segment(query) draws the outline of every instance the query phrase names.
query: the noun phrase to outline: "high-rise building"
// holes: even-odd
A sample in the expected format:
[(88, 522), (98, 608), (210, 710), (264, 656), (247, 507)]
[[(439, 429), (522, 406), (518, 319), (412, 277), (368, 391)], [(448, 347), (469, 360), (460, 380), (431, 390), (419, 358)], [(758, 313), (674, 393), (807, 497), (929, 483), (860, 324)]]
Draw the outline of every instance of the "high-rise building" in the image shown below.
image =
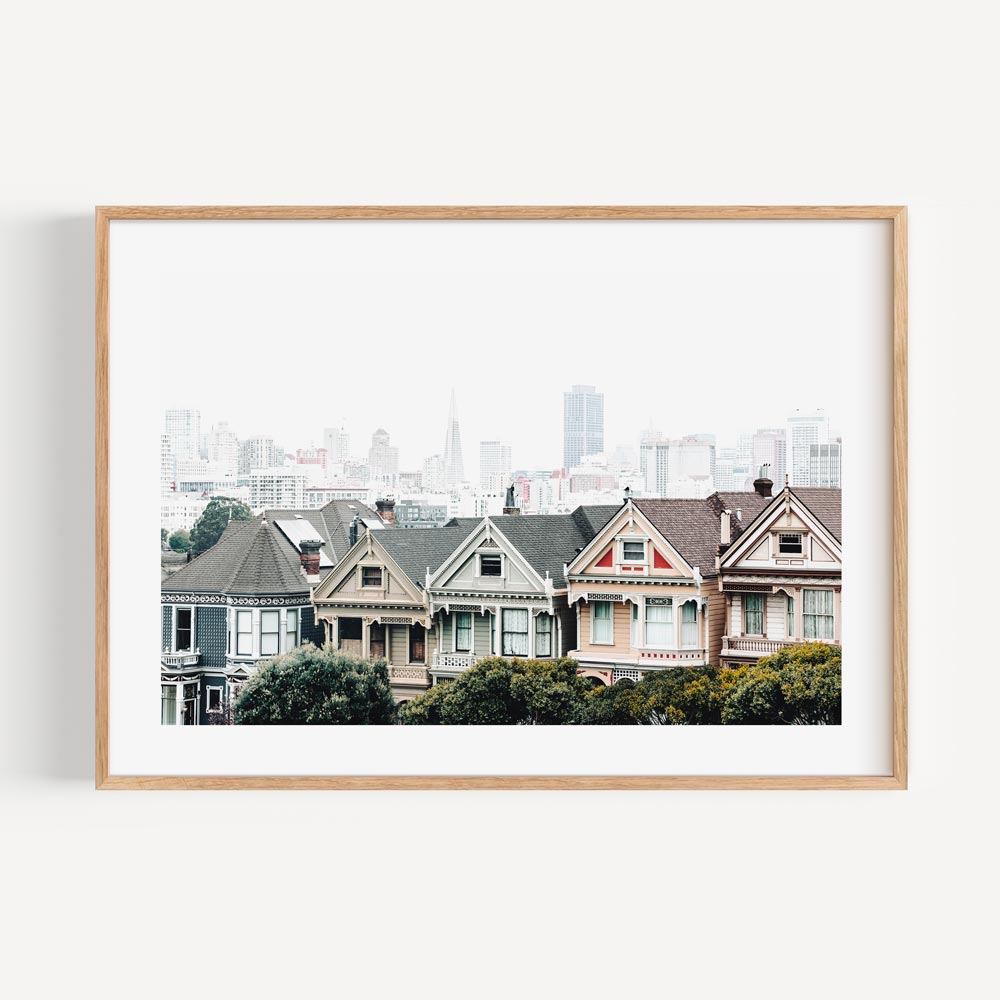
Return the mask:
[(714, 435), (702, 434), (688, 435), (678, 439), (668, 439), (656, 436), (658, 432), (648, 431), (643, 436), (640, 446), (640, 469), (645, 495), (651, 497), (702, 497), (710, 493), (714, 483), (716, 464)]
[(173, 451), (173, 443), (170, 435), (165, 433), (161, 436), (161, 493), (171, 492), (176, 489), (176, 477), (177, 467), (176, 458)]
[(479, 482), (481, 488), (491, 492), (495, 492), (506, 489), (509, 484), (512, 471), (511, 450), (509, 443), (494, 440), (480, 442), (480, 467)]
[(308, 473), (304, 466), (291, 466), (287, 468), (256, 469), (249, 473), (249, 505), (252, 511), (256, 512), (266, 509), (294, 509), (303, 507)]
[(808, 486), (810, 473), (810, 449), (812, 445), (829, 443), (829, 418), (823, 410), (812, 412), (797, 411), (787, 419), (788, 435), (788, 470), (791, 486)]
[(564, 392), (564, 446), (563, 465), (567, 470), (579, 466), (584, 457), (604, 452), (604, 393), (598, 393), (593, 385), (574, 385), (569, 392)]
[(239, 441), (236, 435), (230, 428), (226, 421), (214, 425), (205, 437), (205, 458), (213, 466), (223, 470), (226, 475), (233, 475), (238, 472), (239, 464)]
[(343, 420), (341, 426), (324, 428), (324, 444), (327, 454), (327, 459), (330, 465), (345, 463), (350, 457), (350, 439)]
[(284, 455), (282, 449), (269, 437), (254, 437), (240, 441), (238, 470), (241, 475), (245, 475), (256, 469), (268, 469), (284, 465)]
[(777, 488), (783, 488), (787, 469), (787, 443), (785, 431), (780, 428), (764, 428), (756, 431), (752, 440), (752, 453), (751, 474), (755, 479), (760, 475), (762, 467), (766, 465), (767, 478), (770, 478)]
[(164, 432), (170, 436), (175, 459), (179, 461), (192, 461), (200, 459), (201, 453), (200, 411), (189, 409), (169, 409), (165, 411)]
[(369, 475), (370, 479), (384, 485), (392, 485), (399, 470), (399, 452), (397, 447), (390, 444), (390, 437), (387, 431), (380, 427), (373, 433), (368, 455)]
[(453, 388), (451, 395), (443, 458), (444, 466), (444, 484), (447, 489), (454, 489), (461, 485), (465, 480), (460, 431), (457, 416), (455, 393)]
[(439, 492), (445, 489), (444, 475), (444, 462), (441, 454), (435, 454), (425, 459), (423, 464), (422, 489), (428, 492)]
[(841, 440), (824, 444), (815, 444), (810, 446), (809, 479), (808, 485), (813, 487), (842, 488), (841, 476), (842, 448)]

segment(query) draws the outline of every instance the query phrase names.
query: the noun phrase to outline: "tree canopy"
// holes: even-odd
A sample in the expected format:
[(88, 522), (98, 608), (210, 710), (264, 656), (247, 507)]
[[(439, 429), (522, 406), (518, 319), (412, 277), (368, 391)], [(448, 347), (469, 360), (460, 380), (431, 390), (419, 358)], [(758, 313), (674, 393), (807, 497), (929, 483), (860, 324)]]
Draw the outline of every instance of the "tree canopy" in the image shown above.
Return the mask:
[(320, 648), (310, 644), (304, 645), (264, 662), (239, 693), (235, 708), (235, 722), (242, 725), (351, 724), (393, 724), (398, 717), (390, 686), (386, 660), (370, 660), (342, 653), (332, 643)]
[(452, 681), (440, 683), (402, 706), (400, 716), (403, 724), (489, 725), (544, 724), (570, 724), (584, 721), (585, 700), (591, 685), (576, 673), (577, 663), (573, 660), (508, 660), (498, 657), (490, 657), (479, 661)]
[(191, 539), (191, 533), (185, 529), (180, 529), (170, 534), (168, 542), (169, 546), (172, 551), (182, 553), (190, 551), (192, 546)]
[(196, 522), (191, 532), (191, 546), (194, 556), (204, 552), (218, 541), (230, 520), (249, 520), (252, 516), (250, 509), (241, 501), (226, 497), (214, 497), (209, 502), (201, 516)]

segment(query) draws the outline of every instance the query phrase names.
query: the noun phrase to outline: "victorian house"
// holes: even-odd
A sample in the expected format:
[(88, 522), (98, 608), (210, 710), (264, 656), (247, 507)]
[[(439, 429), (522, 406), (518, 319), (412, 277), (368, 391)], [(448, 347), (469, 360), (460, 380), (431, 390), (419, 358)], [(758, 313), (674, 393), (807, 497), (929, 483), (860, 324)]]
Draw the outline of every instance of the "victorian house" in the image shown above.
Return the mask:
[(728, 536), (736, 518), (731, 500), (723, 514), (723, 542), (718, 587), (725, 604), (725, 628), (720, 657), (723, 666), (736, 666), (776, 652), (788, 644), (816, 641), (839, 645), (841, 640), (841, 489), (784, 487), (737, 537)]
[(637, 499), (629, 497), (591, 541), (570, 559), (566, 569), (569, 603), (576, 616), (577, 644), (568, 653), (580, 662), (580, 672), (608, 685), (622, 678), (640, 680), (647, 672), (679, 666), (718, 664), (725, 630), (725, 601), (718, 584), (723, 509), (732, 511), (730, 532), (734, 535), (768, 503), (762, 492), (715, 495), (706, 499)]
[(401, 702), (442, 681), (452, 679), (479, 659), (490, 655), (543, 658), (563, 656), (575, 641), (575, 617), (568, 612), (565, 555), (584, 546), (615, 507), (589, 507), (566, 515), (524, 516), (511, 514), (480, 519), (455, 519), (442, 528), (416, 532), (380, 532), (363, 536), (314, 594), (315, 612), (327, 638), (343, 650), (388, 660), (394, 696)]
[(323, 630), (315, 622), (311, 591), (332, 571), (357, 535), (383, 527), (381, 517), (362, 503), (334, 501), (319, 510), (267, 511), (251, 520), (230, 522), (216, 544), (165, 579), (161, 585), (161, 722), (166, 725), (196, 725), (222, 720), (236, 693), (261, 660), (289, 650), (306, 641), (322, 642)]

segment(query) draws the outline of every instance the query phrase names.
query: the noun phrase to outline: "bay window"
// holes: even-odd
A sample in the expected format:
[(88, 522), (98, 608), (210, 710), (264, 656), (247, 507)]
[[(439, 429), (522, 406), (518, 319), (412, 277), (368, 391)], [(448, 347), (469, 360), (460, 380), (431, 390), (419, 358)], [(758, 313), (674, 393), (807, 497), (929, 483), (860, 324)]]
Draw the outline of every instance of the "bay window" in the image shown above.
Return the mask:
[(748, 635), (763, 635), (763, 596), (759, 594), (743, 594), (744, 612), (744, 633)]
[(552, 617), (547, 614), (540, 614), (535, 620), (535, 655), (539, 657), (548, 657), (552, 655)]
[(661, 599), (655, 603), (651, 600), (647, 600), (645, 612), (646, 634), (645, 642), (648, 647), (667, 648), (674, 646), (673, 631), (673, 609), (671, 599)]
[(832, 590), (803, 590), (803, 637), (808, 640), (832, 641), (834, 637), (834, 596)]
[(472, 612), (458, 612), (455, 616), (455, 632), (454, 643), (456, 652), (472, 652)]
[(288, 650), (294, 649), (298, 644), (298, 615), (299, 613), (297, 609), (289, 609), (286, 614), (286, 640), (285, 649)]
[(175, 608), (175, 652), (192, 652), (193, 646), (194, 630), (193, 626), (194, 612), (192, 608)]
[(261, 611), (261, 643), (260, 648), (261, 656), (267, 656), (276, 655), (279, 651), (280, 619), (280, 614), (277, 610)]
[(613, 644), (614, 639), (613, 630), (613, 616), (612, 601), (593, 601), (591, 605), (592, 625), (592, 643)]
[(681, 642), (683, 648), (696, 648), (700, 645), (699, 640), (699, 633), (697, 617), (697, 604), (694, 600), (683, 603), (681, 610)]
[(176, 689), (176, 684), (161, 685), (161, 725), (176, 725), (176, 712), (177, 708)]
[(521, 609), (502, 609), (502, 655), (526, 656), (528, 652), (528, 611)]
[(251, 656), (253, 652), (252, 619), (252, 612), (248, 610), (241, 610), (236, 613), (237, 628), (236, 651), (236, 656)]

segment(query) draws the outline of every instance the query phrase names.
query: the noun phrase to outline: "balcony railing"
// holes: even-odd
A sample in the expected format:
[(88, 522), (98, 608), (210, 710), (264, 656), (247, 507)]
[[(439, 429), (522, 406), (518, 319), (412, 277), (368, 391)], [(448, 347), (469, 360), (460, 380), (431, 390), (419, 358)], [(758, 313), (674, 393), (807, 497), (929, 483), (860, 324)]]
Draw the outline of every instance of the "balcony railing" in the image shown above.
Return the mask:
[(426, 667), (413, 665), (405, 666), (400, 666), (390, 665), (389, 670), (391, 682), (398, 682), (410, 684), (422, 684), (429, 685), (430, 681), (430, 676)]
[[(722, 652), (747, 653), (758, 655), (767, 655), (775, 653), (788, 646), (801, 644), (807, 641), (819, 641), (817, 640), (791, 639), (773, 639), (758, 637), (735, 637), (723, 636)], [(838, 645), (840, 644), (830, 641), (829, 645)]]
[(170, 653), (165, 651), (161, 653), (161, 665), (174, 668), (183, 668), (197, 666), (200, 661), (200, 649), (193, 652), (186, 652)]
[(476, 656), (471, 653), (446, 653), (434, 652), (432, 660), (433, 669), (445, 671), (462, 671), (472, 666), (476, 661)]

